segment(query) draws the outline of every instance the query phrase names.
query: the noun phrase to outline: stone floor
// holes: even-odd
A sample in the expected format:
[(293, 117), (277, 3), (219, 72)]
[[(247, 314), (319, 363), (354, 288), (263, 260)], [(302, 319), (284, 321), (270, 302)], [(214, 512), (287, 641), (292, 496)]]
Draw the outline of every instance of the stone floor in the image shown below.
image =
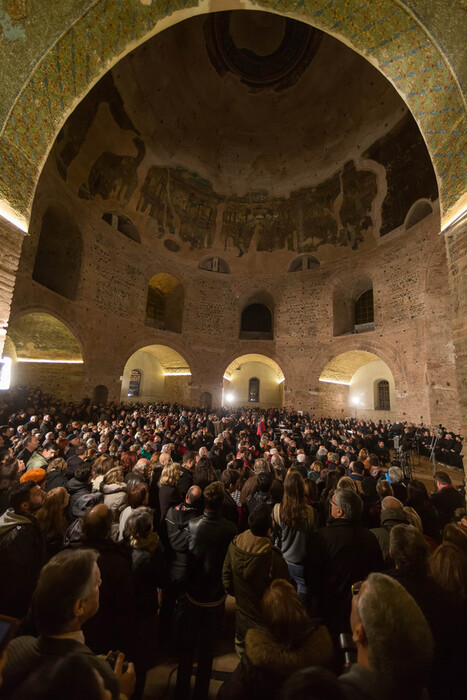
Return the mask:
[[(223, 628), (216, 649), (213, 670), (213, 678), (211, 682), (209, 699), (215, 699), (222, 680), (216, 680), (216, 676), (221, 678), (223, 674), (232, 672), (238, 664), (238, 658), (234, 650), (235, 600), (229, 596), (226, 602), (226, 613)], [(144, 700), (170, 700), (175, 683), (177, 666), (175, 661), (171, 662), (165, 659), (161, 651), (161, 662), (148, 673), (144, 696)], [(428, 458), (415, 455), (410, 460), (413, 478), (422, 480), (425, 484), (429, 493), (434, 492), (434, 485), (432, 477), (434, 467)], [(464, 477), (463, 471), (437, 463), (436, 468), (447, 472), (456, 486), (461, 484)]]

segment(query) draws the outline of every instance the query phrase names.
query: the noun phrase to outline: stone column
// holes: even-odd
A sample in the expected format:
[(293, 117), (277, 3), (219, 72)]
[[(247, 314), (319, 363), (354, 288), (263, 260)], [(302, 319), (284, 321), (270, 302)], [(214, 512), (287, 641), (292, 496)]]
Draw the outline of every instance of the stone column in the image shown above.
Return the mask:
[(11, 304), (21, 252), (22, 244), (24, 233), (19, 228), (0, 216), (0, 358), (2, 354), (9, 320)]
[(444, 233), (445, 237), (451, 291), (453, 338), (456, 356), (456, 367), (457, 383), (460, 412), (461, 433), (464, 437), (464, 470), (467, 478), (467, 213), (460, 220), (449, 227)]

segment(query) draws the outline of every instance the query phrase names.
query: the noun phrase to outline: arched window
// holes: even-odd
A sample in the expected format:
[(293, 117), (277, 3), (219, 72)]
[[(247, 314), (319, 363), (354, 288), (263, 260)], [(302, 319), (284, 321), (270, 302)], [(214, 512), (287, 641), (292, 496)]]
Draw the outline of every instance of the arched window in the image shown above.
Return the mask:
[(272, 339), (273, 335), (272, 326), (272, 315), (270, 309), (263, 304), (255, 303), (249, 305), (243, 310), (241, 318), (240, 338), (255, 339)]
[(293, 260), (289, 265), (288, 272), (296, 272), (306, 270), (315, 270), (320, 268), (320, 263), (318, 259), (313, 256), (309, 255), (301, 255)]
[(172, 275), (168, 273), (158, 273), (149, 280), (146, 305), (145, 324), (153, 327), (178, 333), (182, 333), (184, 303), (184, 288), (180, 281)]
[(131, 371), (130, 375), (128, 391), (128, 396), (135, 397), (140, 395), (141, 373), (139, 370), (135, 369)]
[(389, 382), (386, 380), (381, 380), (377, 383), (376, 410), (381, 410), (390, 411), (390, 391)]
[(79, 230), (64, 211), (55, 206), (48, 208), (43, 217), (42, 224), (32, 277), (37, 282), (51, 290), (73, 301), (76, 299), (77, 290), (80, 277), (82, 252), (82, 238)]
[(259, 402), (259, 396), (260, 380), (256, 377), (254, 377), (249, 380), (249, 402)]
[(116, 229), (128, 238), (138, 243), (141, 243), (141, 239), (138, 231), (136, 227), (128, 217), (117, 212), (109, 212), (111, 211), (103, 213), (102, 219), (111, 226)]
[(201, 261), (198, 265), (199, 269), (226, 274), (230, 274), (230, 268), (226, 261), (221, 258), (217, 257), (211, 257)]
[(373, 291), (374, 289), (370, 288), (361, 294), (355, 301), (355, 327), (365, 324), (374, 323)]
[(164, 320), (165, 318), (165, 300), (164, 293), (159, 288), (148, 285), (148, 292), (146, 308), (146, 321), (153, 325), (163, 329), (165, 328)]
[(92, 398), (92, 402), (94, 405), (99, 404), (103, 404), (107, 403), (108, 395), (108, 388), (104, 385), (97, 385), (93, 391)]
[(415, 203), (410, 209), (407, 216), (405, 223), (405, 230), (407, 230), (421, 221), (426, 217), (430, 215), (433, 211), (433, 207), (428, 200), (422, 200)]

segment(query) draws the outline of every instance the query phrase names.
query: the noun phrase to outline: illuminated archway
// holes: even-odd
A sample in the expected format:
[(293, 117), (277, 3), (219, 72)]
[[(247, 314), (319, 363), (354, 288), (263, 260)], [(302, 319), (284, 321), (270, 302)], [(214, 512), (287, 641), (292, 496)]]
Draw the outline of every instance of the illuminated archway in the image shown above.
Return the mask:
[[(355, 417), (370, 418), (380, 418), (391, 417), (396, 410), (396, 389), (393, 374), (388, 365), (375, 353), (359, 350), (352, 350), (340, 354), (335, 357), (324, 367), (319, 378), (320, 388), (321, 409), (325, 415), (351, 415)], [(385, 386), (385, 401), (382, 401), (382, 386)]]
[[(165, 401), (171, 403), (188, 404), (190, 395), (191, 373), (190, 366), (182, 355), (174, 349), (164, 345), (149, 345), (141, 348), (132, 354), (126, 363), (123, 372), (121, 395), (121, 400), (142, 402), (151, 401)], [(138, 371), (138, 388), (136, 394), (133, 374)]]
[[(271, 407), (280, 408), (283, 404), (283, 389), (285, 378), (280, 366), (273, 359), (261, 354), (250, 353), (238, 357), (229, 364), (223, 375), (223, 406)], [(254, 385), (254, 392), (252, 388), (252, 381)]]

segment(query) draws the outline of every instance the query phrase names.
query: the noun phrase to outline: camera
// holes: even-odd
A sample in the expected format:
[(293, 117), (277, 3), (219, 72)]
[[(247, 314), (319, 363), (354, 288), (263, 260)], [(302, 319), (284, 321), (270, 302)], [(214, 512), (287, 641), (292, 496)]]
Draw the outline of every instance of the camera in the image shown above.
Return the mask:
[[(114, 671), (115, 671), (115, 667), (117, 659), (119, 654), (124, 652), (116, 651), (112, 651), (106, 656), (106, 660)], [(126, 673), (128, 669), (128, 663), (125, 659), (123, 662), (122, 669), (122, 673)]]

